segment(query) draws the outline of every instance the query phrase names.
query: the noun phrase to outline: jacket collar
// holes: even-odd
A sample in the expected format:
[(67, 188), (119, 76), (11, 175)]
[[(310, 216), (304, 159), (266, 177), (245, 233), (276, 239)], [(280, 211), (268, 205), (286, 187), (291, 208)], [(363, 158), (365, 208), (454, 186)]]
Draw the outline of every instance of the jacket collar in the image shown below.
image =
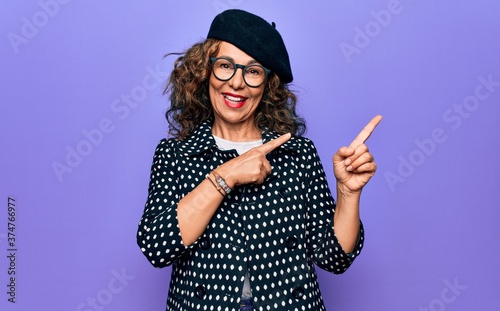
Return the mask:
[[(217, 148), (217, 146), (211, 130), (213, 120), (206, 120), (198, 126), (192, 133), (182, 140), (178, 140), (180, 154), (187, 157), (199, 154)], [(299, 149), (296, 138), (292, 136), (290, 140), (277, 148), (289, 151), (297, 151)], [(262, 132), (263, 143), (266, 143), (280, 136), (278, 133), (265, 129)]]

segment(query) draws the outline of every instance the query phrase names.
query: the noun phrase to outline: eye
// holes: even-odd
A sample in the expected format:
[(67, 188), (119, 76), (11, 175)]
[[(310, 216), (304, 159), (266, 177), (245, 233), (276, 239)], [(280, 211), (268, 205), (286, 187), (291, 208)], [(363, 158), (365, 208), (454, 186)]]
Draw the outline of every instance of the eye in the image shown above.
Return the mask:
[(220, 59), (218, 60), (217, 60), (216, 64), (215, 64), (217, 68), (218, 68), (226, 70), (233, 70), (234, 66), (231, 62), (225, 59)]
[(247, 68), (246, 73), (247, 74), (253, 76), (257, 76), (264, 75), (264, 71), (262, 67), (258, 66), (251, 66)]

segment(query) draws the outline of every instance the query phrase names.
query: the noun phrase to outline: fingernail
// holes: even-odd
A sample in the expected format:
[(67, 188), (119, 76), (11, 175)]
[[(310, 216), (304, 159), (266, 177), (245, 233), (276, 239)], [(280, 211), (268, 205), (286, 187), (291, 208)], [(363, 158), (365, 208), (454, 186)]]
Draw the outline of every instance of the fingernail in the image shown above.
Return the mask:
[(353, 167), (352, 169), (352, 166), (349, 166), (345, 169), (348, 171), (352, 171)]

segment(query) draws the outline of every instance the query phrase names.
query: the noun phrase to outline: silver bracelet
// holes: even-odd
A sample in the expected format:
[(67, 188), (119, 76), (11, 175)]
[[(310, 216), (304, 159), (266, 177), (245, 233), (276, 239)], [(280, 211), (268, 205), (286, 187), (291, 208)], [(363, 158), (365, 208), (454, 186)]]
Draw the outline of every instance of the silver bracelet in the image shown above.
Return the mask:
[(214, 182), (210, 176), (210, 174), (207, 174), (206, 177), (206, 179), (208, 179), (220, 194), (224, 197), (225, 197), (225, 193), (223, 189), (219, 185)]
[(226, 194), (226, 195), (230, 193), (232, 189), (229, 187), (224, 179), (214, 171), (212, 171), (212, 173), (215, 177), (216, 182), (217, 182), (224, 191)]

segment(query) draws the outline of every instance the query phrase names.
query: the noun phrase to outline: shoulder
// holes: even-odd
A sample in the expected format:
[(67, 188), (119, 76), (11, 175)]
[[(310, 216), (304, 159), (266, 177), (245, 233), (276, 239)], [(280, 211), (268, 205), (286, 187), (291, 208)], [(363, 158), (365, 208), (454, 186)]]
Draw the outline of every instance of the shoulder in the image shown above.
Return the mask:
[[(288, 152), (307, 153), (311, 152), (316, 153), (316, 148), (312, 140), (308, 138), (301, 136), (292, 136), (289, 140), (280, 146), (279, 149), (284, 150)], [(274, 131), (264, 130), (262, 133), (263, 143), (266, 143), (281, 136), (281, 135)]]
[(164, 153), (171, 154), (173, 153), (182, 157), (188, 157), (201, 154), (212, 148), (217, 147), (211, 131), (211, 127), (209, 121), (206, 121), (199, 125), (194, 131), (184, 138), (165, 138), (160, 140), (156, 149), (156, 154), (160, 154)]
[(301, 136), (294, 136), (290, 139), (289, 143), (295, 151), (301, 154), (315, 154), (318, 152), (314, 143), (311, 139)]
[(292, 139), (294, 141), (300, 146), (307, 148), (315, 148), (314, 142), (310, 139), (306, 137), (300, 136), (293, 136)]
[(155, 153), (163, 153), (168, 151), (174, 148), (176, 143), (176, 139), (172, 138), (162, 138), (158, 143), (155, 150)]

